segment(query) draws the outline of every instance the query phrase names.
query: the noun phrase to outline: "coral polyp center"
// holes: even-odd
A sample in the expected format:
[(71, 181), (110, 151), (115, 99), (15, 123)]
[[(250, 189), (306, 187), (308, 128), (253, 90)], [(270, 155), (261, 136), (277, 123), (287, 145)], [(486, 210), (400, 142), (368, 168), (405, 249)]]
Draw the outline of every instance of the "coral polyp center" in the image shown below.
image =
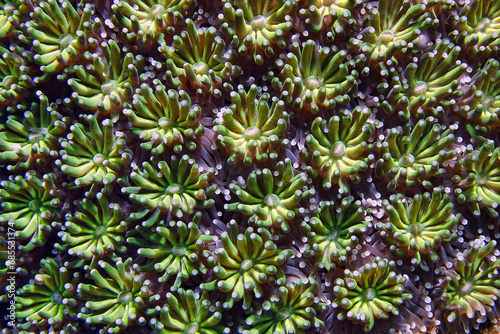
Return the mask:
[(60, 49), (62, 50), (67, 48), (73, 43), (74, 39), (74, 37), (70, 34), (65, 34), (60, 37), (59, 40)]
[(244, 134), (245, 138), (245, 140), (256, 140), (260, 138), (261, 136), (261, 131), (258, 127), (254, 126), (250, 126), (250, 127), (246, 129)]
[(400, 160), (400, 166), (403, 167), (410, 167), (414, 164), (415, 160), (414, 156), (410, 154), (403, 154), (403, 155)]
[(182, 185), (176, 184), (171, 184), (166, 188), (165, 193), (168, 195), (178, 194), (182, 194), (184, 192), (184, 188)]
[(193, 69), (196, 74), (201, 75), (208, 75), (209, 73), (210, 68), (208, 64), (204, 62), (198, 62), (193, 65)]
[(128, 304), (133, 300), (133, 296), (131, 292), (127, 291), (121, 291), (118, 295), (117, 300), (122, 304)]
[(427, 92), (428, 88), (428, 86), (426, 82), (422, 81), (418, 81), (415, 86), (413, 92), (414, 95), (417, 96), (423, 95)]
[(277, 312), (277, 317), (279, 321), (282, 321), (288, 319), (294, 312), (293, 308), (289, 307), (285, 307), (281, 309), (280, 309), (278, 313)]
[(172, 249), (172, 254), (173, 254), (178, 257), (184, 257), (187, 253), (188, 251), (185, 244), (178, 243), (180, 244), (176, 244)]
[(261, 15), (256, 15), (251, 21), (251, 27), (253, 31), (259, 31), (265, 28), (265, 27), (267, 23), (267, 18)]
[(322, 86), (323, 81), (320, 77), (316, 76), (310, 76), (306, 78), (305, 77), (304, 83), (305, 87), (310, 90), (313, 90), (318, 88)]
[(150, 12), (150, 16), (151, 20), (153, 20), (158, 17), (161, 17), (165, 12), (165, 7), (159, 4), (156, 4), (152, 6)]
[(195, 322), (188, 324), (186, 327), (186, 329), (185, 333), (189, 334), (193, 334), (198, 333), (200, 326), (197, 322)]
[(371, 301), (377, 297), (377, 294), (375, 290), (371, 288), (369, 288), (364, 291), (363, 290), (362, 299), (366, 302), (367, 302)]
[(346, 147), (344, 143), (339, 141), (332, 145), (331, 152), (331, 156), (333, 160), (338, 160), (345, 156), (346, 151)]
[(242, 271), (246, 271), (250, 270), (253, 266), (253, 262), (252, 259), (246, 259), (242, 262), (241, 267)]
[(273, 209), (279, 206), (280, 204), (280, 198), (275, 194), (270, 194), (266, 196), (264, 200), (264, 205), (265, 205)]
[(119, 90), (120, 84), (115, 80), (109, 80), (101, 85), (101, 90), (104, 95), (109, 95)]
[(95, 235), (98, 239), (99, 238), (103, 235), (105, 234), (106, 230), (106, 226), (100, 226), (96, 229), (95, 234)]
[(395, 37), (393, 32), (390, 30), (384, 30), (380, 35), (380, 40), (382, 44), (388, 44), (393, 41), (394, 37)]
[(103, 165), (105, 160), (108, 158), (102, 154), (97, 154), (93, 157), (92, 161), (93, 161), (95, 165)]
[(58, 292), (54, 293), (51, 297), (51, 301), (56, 304), (62, 304), (63, 296), (62, 297), (61, 293)]
[(461, 286), (460, 286), (459, 290), (459, 294), (462, 296), (467, 296), (473, 291), (475, 284), (470, 282), (466, 282)]
[(31, 211), (36, 212), (40, 212), (40, 208), (43, 207), (43, 202), (39, 199), (34, 199), (30, 201), (28, 205)]

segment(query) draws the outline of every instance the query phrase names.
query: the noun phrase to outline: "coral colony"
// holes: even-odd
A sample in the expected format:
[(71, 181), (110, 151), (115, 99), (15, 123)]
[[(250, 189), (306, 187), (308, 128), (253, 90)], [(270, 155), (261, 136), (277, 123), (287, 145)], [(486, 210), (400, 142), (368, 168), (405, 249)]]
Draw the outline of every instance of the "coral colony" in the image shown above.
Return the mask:
[(490, 332), (500, 319), (500, 144), (500, 0), (0, 0), (0, 283), (1, 333), (260, 334), (325, 333), (443, 334)]

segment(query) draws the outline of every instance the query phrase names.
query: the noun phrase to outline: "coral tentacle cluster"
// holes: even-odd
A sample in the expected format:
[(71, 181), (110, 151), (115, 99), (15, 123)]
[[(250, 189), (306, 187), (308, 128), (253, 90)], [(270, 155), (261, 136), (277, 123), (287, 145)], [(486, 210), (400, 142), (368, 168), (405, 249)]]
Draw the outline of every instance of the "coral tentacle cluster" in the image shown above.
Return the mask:
[(0, 327), (2, 333), (122, 334), (304, 334), (321, 333), (460, 334), (496, 332), (500, 318), (500, 207), (500, 0), (0, 0)]

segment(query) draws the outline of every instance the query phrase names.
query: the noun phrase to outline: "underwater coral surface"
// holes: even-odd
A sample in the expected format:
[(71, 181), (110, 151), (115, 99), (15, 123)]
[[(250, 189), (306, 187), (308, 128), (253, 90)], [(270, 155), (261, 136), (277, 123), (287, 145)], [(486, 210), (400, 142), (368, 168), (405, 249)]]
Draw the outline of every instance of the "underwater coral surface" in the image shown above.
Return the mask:
[(500, 273), (500, 0), (0, 0), (0, 333), (256, 334), (459, 333), (487, 332), (499, 321)]

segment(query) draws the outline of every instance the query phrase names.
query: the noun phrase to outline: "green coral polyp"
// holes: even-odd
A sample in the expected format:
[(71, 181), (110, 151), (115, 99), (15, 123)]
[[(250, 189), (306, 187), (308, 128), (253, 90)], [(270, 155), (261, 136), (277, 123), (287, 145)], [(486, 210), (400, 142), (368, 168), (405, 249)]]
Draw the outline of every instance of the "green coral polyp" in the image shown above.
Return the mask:
[(274, 173), (267, 169), (253, 171), (248, 177), (246, 183), (246, 189), (234, 183), (229, 185), (230, 191), (236, 194), (239, 200), (238, 202), (226, 204), (225, 209), (232, 211), (238, 211), (247, 216), (251, 216), (250, 221), (251, 223), (268, 228), (274, 231), (280, 231), (287, 232), (291, 230), (289, 224), (300, 210), (298, 206), (301, 201), (315, 195), (314, 189), (302, 189), (307, 184), (308, 178), (305, 173), (294, 175), (293, 168), (290, 160), (286, 158), (285, 162), (280, 161), (276, 166)]
[(114, 252), (126, 252), (123, 235), (127, 229), (127, 223), (119, 205), (116, 203), (110, 203), (105, 196), (100, 196), (97, 199), (85, 198), (78, 204), (78, 210), (72, 215), (66, 217), (65, 229), (59, 233), (61, 239), (66, 245), (65, 247), (59, 246), (61, 250), (67, 249), (68, 254), (80, 257), (86, 260), (97, 258), (102, 258), (107, 254), (114, 255)]
[(134, 95), (133, 103), (134, 109), (124, 109), (124, 113), (132, 124), (132, 132), (142, 140), (141, 147), (146, 150), (151, 150), (152, 154), (156, 155), (164, 153), (166, 148), (173, 148), (176, 153), (180, 152), (184, 146), (193, 151), (197, 146), (197, 142), (205, 131), (204, 127), (200, 124), (201, 116), (201, 107), (192, 105), (188, 92), (182, 91), (178, 92), (172, 89), (167, 91), (162, 83), (155, 79), (154, 84), (154, 90), (149, 87), (145, 84), (141, 85), (139, 94)]
[(306, 136), (306, 147), (301, 152), (310, 165), (306, 170), (314, 177), (320, 176), (323, 180), (323, 188), (329, 189), (336, 183), (342, 193), (348, 192), (351, 183), (358, 183), (360, 179), (359, 172), (367, 169), (369, 163), (375, 158), (369, 152), (372, 146), (368, 141), (374, 129), (374, 123), (369, 120), (371, 113), (370, 109), (357, 107), (352, 111), (342, 110), (335, 116), (331, 117), (328, 121), (318, 117), (312, 122), (311, 133)]
[(8, 180), (1, 181), (2, 190), (0, 188), (0, 224), (7, 225), (15, 229), (16, 235), (21, 241), (19, 247), (25, 251), (29, 251), (33, 249), (44, 245), (53, 228), (57, 226), (57, 217), (60, 211), (62, 192), (58, 189), (56, 176), (53, 174), (46, 174), (42, 176), (34, 171), (27, 171), (24, 177), (17, 175), (11, 175)]
[(272, 86), (276, 91), (281, 91), (281, 98), (288, 104), (292, 104), (295, 110), (302, 110), (317, 114), (321, 108), (332, 109), (338, 104), (347, 104), (350, 100), (348, 92), (356, 87), (358, 74), (356, 70), (351, 70), (353, 62), (343, 62), (348, 53), (343, 50), (339, 51), (337, 46), (327, 47), (322, 47), (313, 40), (309, 40), (301, 44), (295, 41), (291, 46), (291, 51), (282, 59), (277, 59), (276, 64), (278, 69), (276, 73), (271, 70), (270, 74)]
[(34, 83), (32, 77), (32, 71), (27, 62), (29, 58), (27, 53), (19, 47), (12, 45), (9, 49), (5, 48), (3, 44), (0, 44), (0, 51), (1, 55), (0, 64), (0, 116), (4, 114), (5, 111), (12, 113), (16, 111), (25, 109), (27, 103), (23, 101), (27, 96), (28, 88), (33, 87)]
[(237, 224), (233, 221), (230, 225), (230, 234), (224, 231), (221, 235), (222, 247), (214, 249), (214, 259), (208, 259), (216, 264), (213, 270), (216, 280), (202, 285), (201, 289), (208, 290), (218, 289), (223, 292), (227, 293), (226, 303), (222, 304), (224, 308), (232, 308), (234, 302), (243, 299), (243, 308), (246, 309), (250, 307), (252, 299), (252, 291), (256, 298), (262, 298), (264, 293), (263, 286), (266, 282), (271, 285), (284, 283), (285, 276), (280, 266), (294, 254), (290, 249), (278, 250), (277, 246), (271, 239), (271, 234), (265, 229), (256, 231), (251, 227), (247, 228), (244, 234), (237, 234)]
[(494, 59), (489, 59), (482, 69), (478, 70), (476, 74), (472, 78), (472, 82), (466, 87), (463, 99), (461, 99), (458, 112), (465, 117), (468, 121), (472, 121), (482, 125), (497, 128), (500, 124), (499, 120), (500, 112), (500, 81), (499, 62)]
[(117, 111), (130, 101), (132, 97), (134, 89), (139, 86), (139, 75), (142, 70), (143, 64), (143, 56), (135, 56), (131, 53), (127, 53), (123, 55), (117, 43), (113, 40), (109, 40), (100, 44), (100, 51), (95, 53), (85, 52), (85, 58), (92, 64), (82, 65), (77, 65), (73, 67), (76, 77), (68, 80), (68, 84), (73, 90), (72, 97), (77, 104), (86, 110), (95, 111), (99, 111), (105, 114), (111, 114), (113, 118), (118, 118)]
[(317, 32), (322, 31), (326, 32), (327, 38), (332, 39), (338, 34), (345, 32), (345, 28), (354, 26), (356, 22), (352, 16), (351, 10), (356, 10), (357, 8), (362, 2), (361, 0), (308, 0), (298, 4), (302, 7), (299, 11), (299, 15), (304, 18), (307, 26), (311, 31)]
[(110, 6), (114, 14), (112, 20), (115, 25), (122, 27), (121, 32), (121, 37), (128, 42), (137, 42), (141, 44), (157, 44), (159, 40), (166, 34), (171, 34), (175, 31), (174, 27), (184, 20), (184, 16), (188, 14), (195, 6), (196, 2), (191, 0), (143, 0), (137, 1), (126, 0), (122, 1), (116, 1)]
[(391, 114), (397, 111), (401, 119), (408, 120), (412, 114), (418, 118), (424, 118), (428, 116), (440, 116), (450, 107), (456, 103), (455, 99), (463, 95), (463, 91), (458, 89), (459, 79), (467, 69), (467, 64), (458, 60), (461, 48), (452, 44), (449, 40), (445, 39), (431, 48), (419, 58), (418, 62), (411, 62), (403, 72), (392, 67), (386, 72), (390, 77), (390, 82), (379, 84), (377, 88), (379, 92), (383, 94), (380, 101), (375, 104)]
[(273, 99), (270, 107), (268, 102), (270, 98), (269, 94), (264, 93), (257, 99), (258, 90), (256, 85), (252, 85), (247, 93), (242, 88), (236, 92), (231, 92), (231, 99), (232, 103), (227, 110), (222, 111), (222, 117), (216, 120), (214, 129), (217, 133), (217, 142), (219, 146), (229, 151), (228, 163), (234, 164), (241, 160), (245, 165), (249, 166), (255, 163), (264, 163), (270, 160), (277, 160), (279, 151), (287, 145), (289, 141), (283, 138), (288, 128), (290, 115), (284, 109), (284, 102), (278, 99)]
[[(413, 263), (420, 264), (423, 257), (430, 257), (433, 261), (437, 261), (439, 257), (434, 251), (445, 241), (451, 241), (453, 234), (453, 230), (461, 218), (461, 214), (452, 215), (453, 205), (451, 202), (449, 194), (443, 193), (442, 188), (435, 188), (432, 193), (425, 193), (422, 195), (415, 195), (411, 203), (401, 194), (391, 196), (389, 201), (384, 202), (385, 210), (389, 218), (387, 222), (381, 222), (376, 224), (377, 228), (383, 231), (382, 235), (388, 244), (396, 253), (400, 257), (411, 257)], [(425, 268), (426, 264), (422, 263)]]
[(275, 45), (280, 49), (284, 49), (286, 45), (284, 34), (292, 28), (292, 20), (291, 15), (295, 12), (296, 6), (295, 2), (290, 0), (265, 0), (235, 1), (223, 0), (223, 13), (219, 14), (218, 18), (222, 23), (222, 29), (227, 35), (232, 36), (232, 45), (238, 48), (238, 53), (242, 55), (251, 55), (258, 66), (264, 64), (264, 57), (272, 57), (275, 53)]
[(141, 226), (135, 228), (142, 236), (142, 238), (128, 237), (127, 242), (141, 246), (148, 245), (148, 247), (140, 247), (137, 254), (152, 260), (139, 269), (144, 272), (154, 270), (163, 274), (159, 279), (160, 282), (165, 282), (175, 275), (175, 280), (171, 288), (171, 292), (180, 287), (181, 282), (186, 280), (193, 276), (206, 273), (207, 270), (201, 261), (206, 244), (212, 242), (213, 236), (203, 234), (198, 226), (201, 218), (201, 212), (197, 212), (189, 224), (180, 221), (176, 222), (172, 221), (165, 227), (161, 226), (157, 227), (153, 232)]
[[(422, 4), (413, 4), (408, 0), (380, 0), (377, 7), (369, 2), (364, 8), (367, 13), (366, 17), (363, 21), (363, 29), (361, 33), (350, 41), (353, 46), (362, 52), (360, 55), (363, 60), (369, 62), (370, 67), (380, 66), (381, 61), (390, 59), (399, 53), (405, 53), (413, 47), (413, 43), (416, 43), (419, 36), (434, 23), (428, 12), (426, 12), (426, 5)], [(369, 74), (369, 68), (364, 68), (363, 74)]]
[(80, 12), (69, 1), (64, 0), (60, 3), (56, 0), (50, 0), (37, 3), (31, 15), (33, 19), (26, 23), (27, 36), (20, 36), (25, 43), (32, 44), (36, 54), (34, 58), (37, 64), (41, 65), (40, 70), (46, 73), (59, 73), (68, 68), (78, 60), (83, 52), (89, 49), (97, 46), (96, 34), (101, 28), (100, 21), (91, 19), (94, 12), (91, 4), (86, 4)]
[(496, 1), (480, 0), (475, 0), (463, 7), (459, 14), (450, 17), (454, 30), (449, 34), (450, 38), (456, 39), (465, 46), (467, 53), (470, 57), (492, 57), (498, 54), (500, 43), (498, 36), (498, 31), (500, 27), (500, 6)]
[(16, 9), (16, 4), (8, 1), (9, 0), (2, 0), (0, 3), (0, 40), (12, 34), (13, 27), (18, 24), (18, 17), (17, 17), (19, 13)]
[(376, 320), (383, 319), (387, 319), (392, 315), (399, 315), (399, 306), (412, 298), (412, 294), (404, 292), (404, 287), (408, 278), (395, 272), (396, 263), (385, 259), (376, 259), (372, 264), (368, 263), (357, 271), (345, 270), (345, 277), (337, 279), (334, 286), (333, 291), (336, 297), (332, 304), (334, 308), (339, 309), (338, 318), (340, 320), (348, 319), (354, 323), (363, 325), (364, 332), (369, 332), (374, 327)]
[(108, 263), (103, 261), (99, 261), (99, 266), (107, 273), (107, 277), (103, 277), (100, 271), (93, 269), (90, 272), (90, 277), (94, 282), (94, 284), (88, 284), (80, 283), (77, 290), (87, 301), (84, 308), (78, 314), (78, 318), (83, 320), (89, 324), (106, 324), (106, 333), (118, 333), (131, 326), (147, 323), (142, 315), (148, 312), (148, 306), (153, 297), (150, 289), (151, 281), (142, 278), (136, 270), (136, 265), (132, 265), (132, 259), (129, 258), (123, 263), (120, 258), (113, 266)]
[(454, 176), (454, 180), (458, 188), (454, 189), (459, 203), (469, 203), (470, 208), (475, 216), (479, 216), (483, 208), (487, 213), (493, 217), (497, 217), (498, 213), (497, 209), (500, 202), (500, 148), (495, 146), (493, 141), (487, 141), (477, 150), (467, 153), (461, 161), (459, 167), (461, 172)]
[(488, 318), (492, 319), (496, 318), (495, 304), (500, 292), (500, 280), (498, 273), (500, 266), (500, 260), (497, 259), (498, 251), (495, 251), (496, 241), (492, 241), (486, 244), (482, 241), (476, 240), (470, 244), (467, 250), (463, 253), (458, 254), (456, 259), (451, 268), (443, 273), (444, 275), (440, 282), (439, 288), (444, 292), (440, 299), (444, 302), (445, 310), (443, 316), (445, 321), (451, 324), (457, 321), (462, 325), (464, 330), (468, 332), (469, 328), (468, 321), (472, 320), (476, 323), (484, 323)]
[(307, 237), (307, 242), (310, 248), (303, 253), (308, 256), (312, 256), (316, 258), (316, 264), (319, 268), (328, 271), (336, 268), (336, 264), (344, 264), (348, 259), (349, 254), (354, 250), (360, 241), (359, 235), (367, 231), (368, 222), (363, 220), (367, 212), (362, 208), (361, 201), (354, 201), (353, 198), (344, 198), (338, 204), (334, 202), (321, 202), (319, 208), (313, 212), (312, 217), (309, 221), (304, 221), (301, 225)]
[(233, 87), (231, 81), (239, 75), (241, 71), (239, 67), (231, 63), (236, 59), (234, 53), (230, 50), (226, 53), (226, 46), (224, 40), (218, 35), (215, 27), (205, 28), (197, 28), (195, 24), (190, 18), (186, 20), (187, 29), (173, 37), (173, 46), (169, 47), (163, 42), (159, 49), (167, 59), (166, 62), (166, 80), (170, 86), (175, 87), (182, 85), (186, 90), (194, 89), (199, 96), (210, 94), (219, 99), (224, 91), (232, 91)]
[(69, 187), (84, 187), (92, 185), (91, 193), (103, 191), (109, 192), (117, 178), (121, 175), (125, 168), (131, 160), (132, 154), (130, 150), (126, 148), (126, 137), (123, 132), (114, 130), (114, 126), (111, 120), (107, 119), (99, 122), (97, 118), (90, 115), (82, 118), (89, 125), (86, 126), (81, 123), (76, 123), (69, 128), (71, 132), (66, 139), (61, 142), (62, 149), (60, 153), (62, 158), (56, 161), (56, 165), (60, 166), (62, 172), (75, 179), (73, 184)]
[(50, 329), (52, 331), (71, 332), (76, 331), (76, 326), (72, 323), (76, 317), (78, 297), (76, 293), (76, 284), (79, 278), (78, 273), (70, 273), (67, 268), (59, 264), (53, 258), (47, 258), (40, 261), (40, 267), (44, 270), (35, 276), (34, 281), (20, 289), (16, 301), (20, 304), (16, 309), (16, 317), (19, 321), (18, 328), (23, 330), (32, 332), (37, 330)]
[(0, 124), (0, 162), (9, 163), (8, 170), (23, 169), (46, 163), (49, 159), (57, 156), (58, 138), (65, 134), (67, 125), (69, 121), (68, 117), (63, 117), (57, 110), (57, 106), (53, 103), (49, 105), (48, 100), (45, 95), (38, 91), (39, 103), (32, 103), (30, 111), (26, 111), (23, 117), (9, 116), (7, 120), (4, 124)]
[(276, 295), (265, 301), (259, 309), (253, 314), (246, 318), (243, 333), (248, 334), (292, 333), (301, 334), (318, 331), (324, 324), (319, 318), (317, 313), (324, 310), (325, 304), (314, 297), (318, 289), (318, 283), (311, 275), (305, 282), (300, 280), (279, 287)]
[(212, 305), (206, 292), (200, 294), (190, 290), (185, 290), (180, 288), (174, 293), (166, 293), (167, 302), (161, 310), (160, 320), (157, 324), (155, 333), (160, 334), (186, 334), (190, 333), (211, 334), (222, 333), (226, 334), (230, 333), (230, 329), (220, 324), (223, 316), (220, 310), (220, 303), (218, 302), (214, 305)]
[(390, 130), (383, 143), (377, 143), (376, 147), (381, 157), (376, 163), (375, 169), (377, 176), (386, 178), (389, 190), (395, 190), (398, 186), (403, 184), (410, 187), (422, 184), (428, 188), (433, 184), (428, 180), (432, 177), (444, 176), (446, 170), (441, 167), (444, 161), (457, 155), (457, 151), (450, 149), (450, 145), (455, 141), (455, 136), (452, 134), (456, 126), (451, 126), (443, 131), (442, 127), (439, 123), (435, 123), (435, 119), (431, 117), (425, 120), (421, 120), (412, 128), (410, 124), (406, 123), (403, 129), (394, 128)]
[(193, 214), (196, 209), (210, 208), (214, 203), (214, 200), (209, 198), (215, 191), (218, 185), (210, 184), (215, 171), (211, 169), (206, 172), (200, 167), (187, 155), (183, 155), (180, 159), (176, 156), (171, 156), (168, 162), (155, 160), (153, 165), (148, 162), (142, 163), (143, 171), (138, 169), (130, 174), (131, 181), (136, 185), (122, 188), (122, 192), (128, 194), (131, 200), (139, 204), (152, 211), (158, 210), (164, 214), (170, 214), (177, 217), (182, 217), (183, 214)]

